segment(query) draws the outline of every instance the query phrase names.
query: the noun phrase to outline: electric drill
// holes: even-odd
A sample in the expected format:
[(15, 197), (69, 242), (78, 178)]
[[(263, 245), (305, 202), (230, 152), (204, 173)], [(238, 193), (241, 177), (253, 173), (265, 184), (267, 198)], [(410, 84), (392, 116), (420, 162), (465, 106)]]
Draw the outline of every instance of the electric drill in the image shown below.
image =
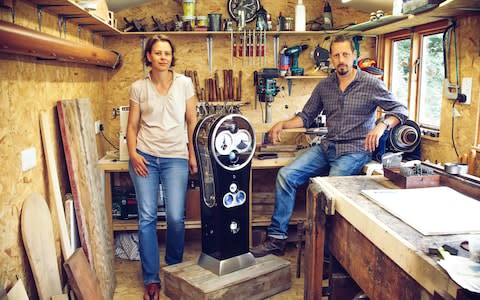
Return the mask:
[(291, 57), (291, 68), (290, 66), (292, 76), (300, 76), (304, 75), (304, 69), (299, 67), (298, 66), (298, 60), (300, 53), (304, 50), (308, 48), (308, 45), (304, 44), (302, 45), (296, 45), (286, 49), (284, 53), (286, 55), (290, 57)]

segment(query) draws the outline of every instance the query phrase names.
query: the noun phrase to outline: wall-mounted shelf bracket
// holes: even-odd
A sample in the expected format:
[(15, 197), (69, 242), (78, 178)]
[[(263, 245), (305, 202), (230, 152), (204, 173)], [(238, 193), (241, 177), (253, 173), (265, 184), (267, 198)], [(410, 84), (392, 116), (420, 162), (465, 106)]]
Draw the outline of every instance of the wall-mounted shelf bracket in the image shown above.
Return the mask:
[(275, 67), (278, 68), (279, 66), (279, 59), (278, 57), (280, 49), (279, 47), (280, 43), (280, 36), (278, 35), (274, 35), (273, 38), (273, 45), (274, 59)]
[(213, 71), (213, 61), (212, 63), (213, 57), (213, 36), (211, 35), (207, 35), (206, 39), (207, 43), (207, 55), (209, 71), (211, 74)]

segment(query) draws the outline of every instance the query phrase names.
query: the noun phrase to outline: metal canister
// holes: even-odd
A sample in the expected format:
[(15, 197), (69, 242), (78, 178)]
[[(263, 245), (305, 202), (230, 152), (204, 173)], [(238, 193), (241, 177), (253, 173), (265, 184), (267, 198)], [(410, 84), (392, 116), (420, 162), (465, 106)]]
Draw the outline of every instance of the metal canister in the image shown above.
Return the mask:
[(224, 24), (224, 31), (233, 31), (233, 21), (230, 19), (225, 19)]
[(285, 29), (283, 30), (288, 31), (292, 31), (293, 29), (293, 17), (285, 17)]

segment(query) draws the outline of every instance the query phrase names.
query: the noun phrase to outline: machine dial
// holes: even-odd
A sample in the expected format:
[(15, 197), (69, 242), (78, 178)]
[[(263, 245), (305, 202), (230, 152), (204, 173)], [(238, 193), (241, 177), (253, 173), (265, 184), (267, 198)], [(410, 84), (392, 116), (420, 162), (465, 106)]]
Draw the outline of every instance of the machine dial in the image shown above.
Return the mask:
[(215, 148), (217, 152), (221, 155), (227, 155), (231, 152), (233, 145), (233, 138), (230, 132), (226, 130), (225, 130), (223, 131), (222, 131), (216, 136), (215, 141)]
[(238, 151), (239, 152), (244, 152), (248, 150), (252, 143), (252, 139), (250, 133), (246, 130), (244, 129), (240, 129), (237, 134), (234, 135), (234, 143), (235, 147)]

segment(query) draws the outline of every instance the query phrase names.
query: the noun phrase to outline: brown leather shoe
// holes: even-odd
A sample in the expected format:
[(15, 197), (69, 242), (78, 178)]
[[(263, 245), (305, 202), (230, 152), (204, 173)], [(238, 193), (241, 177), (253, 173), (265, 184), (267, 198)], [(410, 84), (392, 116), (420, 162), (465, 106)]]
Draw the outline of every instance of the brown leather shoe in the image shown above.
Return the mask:
[(267, 236), (265, 241), (261, 244), (257, 246), (250, 249), (250, 251), (254, 256), (255, 257), (262, 257), (269, 254), (273, 254), (279, 256), (283, 256), (285, 252), (286, 239), (278, 239), (268, 236)]
[(159, 300), (160, 288), (160, 283), (150, 283), (145, 286), (144, 296), (143, 299), (146, 300)]

